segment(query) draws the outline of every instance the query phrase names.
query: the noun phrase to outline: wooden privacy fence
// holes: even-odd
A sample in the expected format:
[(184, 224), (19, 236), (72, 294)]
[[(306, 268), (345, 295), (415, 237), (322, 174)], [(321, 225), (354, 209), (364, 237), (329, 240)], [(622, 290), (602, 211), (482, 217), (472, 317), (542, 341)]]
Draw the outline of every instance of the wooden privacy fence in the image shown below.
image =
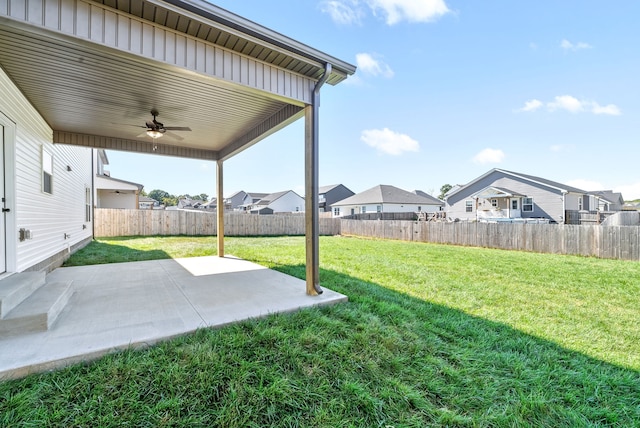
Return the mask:
[[(95, 237), (134, 236), (171, 235), (217, 235), (216, 213), (210, 212), (175, 210), (143, 210), (113, 209), (95, 208), (94, 213)], [(252, 236), (305, 235), (305, 216), (301, 214), (256, 215), (237, 213), (227, 213), (224, 220), (226, 236)], [(319, 234), (324, 235), (336, 235), (340, 233), (340, 219), (321, 217), (319, 221)]]
[[(640, 226), (569, 225), (462, 222), (435, 222), (392, 220), (348, 220), (320, 217), (320, 235), (350, 235), (388, 239), (436, 243), (549, 253), (590, 256), (604, 258), (640, 261)], [(169, 235), (217, 235), (216, 213), (189, 211), (101, 209), (95, 209), (95, 237)], [(305, 235), (305, 218), (303, 214), (261, 215), (226, 213), (225, 218), (225, 236), (258, 236)]]
[(402, 240), (470, 246), (549, 253), (590, 256), (604, 258), (631, 260), (640, 260), (640, 226), (563, 225), (545, 224), (513, 224), (465, 222), (446, 223), (442, 222), (384, 221), (342, 220), (340, 234)]

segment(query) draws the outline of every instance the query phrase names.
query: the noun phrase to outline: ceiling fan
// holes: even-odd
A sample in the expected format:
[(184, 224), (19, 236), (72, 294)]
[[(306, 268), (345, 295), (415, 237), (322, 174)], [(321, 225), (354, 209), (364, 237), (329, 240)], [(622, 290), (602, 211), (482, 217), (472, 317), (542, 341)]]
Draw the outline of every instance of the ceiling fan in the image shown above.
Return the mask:
[[(161, 137), (168, 131), (191, 131), (191, 128), (187, 127), (174, 127), (164, 126), (164, 124), (160, 122), (156, 119), (159, 115), (158, 109), (153, 109), (149, 112), (153, 115), (153, 120), (148, 120), (145, 124), (147, 129), (145, 133), (147, 135), (155, 140)], [(175, 134), (171, 133), (174, 137), (180, 140), (183, 138)]]

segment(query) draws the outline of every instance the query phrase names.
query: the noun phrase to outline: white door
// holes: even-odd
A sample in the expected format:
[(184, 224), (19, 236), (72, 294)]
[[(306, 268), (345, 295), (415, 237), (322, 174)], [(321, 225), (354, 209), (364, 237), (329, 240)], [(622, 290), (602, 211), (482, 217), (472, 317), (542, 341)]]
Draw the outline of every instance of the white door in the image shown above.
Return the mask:
[(510, 201), (510, 206), (509, 217), (512, 218), (521, 218), (520, 199), (518, 198), (511, 198)]
[(9, 207), (6, 206), (5, 181), (4, 155), (5, 151), (5, 128), (0, 124), (0, 199), (0, 206), (2, 210), (0, 214), (0, 273), (4, 273), (6, 270), (6, 217)]

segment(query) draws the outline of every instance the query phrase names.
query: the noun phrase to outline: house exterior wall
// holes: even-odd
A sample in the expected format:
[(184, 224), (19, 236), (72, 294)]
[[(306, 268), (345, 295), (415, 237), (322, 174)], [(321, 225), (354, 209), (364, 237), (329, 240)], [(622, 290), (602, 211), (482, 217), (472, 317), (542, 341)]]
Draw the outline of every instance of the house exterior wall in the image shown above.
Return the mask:
[(229, 205), (230, 203), (230, 209), (235, 210), (240, 210), (242, 205), (246, 203), (247, 199), (248, 196), (246, 192), (242, 191), (240, 191), (232, 196), (232, 197), (227, 199), (228, 203)]
[[(325, 212), (331, 212), (331, 205), (335, 204), (335, 203), (354, 195), (356, 194), (343, 185), (338, 186), (333, 188), (321, 196), (321, 203), (323, 206)], [(323, 195), (325, 199), (322, 199)]]
[[(337, 205), (333, 207), (333, 217), (342, 217), (351, 215), (351, 210), (354, 209), (354, 214), (383, 212), (386, 213), (415, 213), (421, 211), (431, 213), (440, 211), (439, 206), (434, 205), (402, 204), (380, 203), (382, 204), (352, 205)], [(335, 208), (339, 208), (340, 212), (337, 216), (336, 214)], [(381, 211), (377, 211), (379, 207)]]
[[(43, 119), (13, 83), (4, 71), (0, 68), (0, 111), (16, 124), (15, 141), (5, 141), (5, 145), (12, 145), (16, 159), (5, 159), (5, 164), (13, 163), (16, 167), (7, 168), (5, 175), (5, 186), (13, 186), (15, 201), (7, 201), (13, 210), (8, 215), (16, 216), (12, 222), (17, 227), (6, 231), (7, 242), (14, 240), (15, 254), (7, 254), (8, 264), (6, 270), (20, 272), (33, 267), (86, 241), (92, 237), (92, 222), (85, 219), (87, 189), (91, 200), (92, 178), (92, 149), (87, 148), (57, 145), (52, 144), (52, 131)], [(42, 183), (42, 162), (43, 150), (53, 156), (52, 193), (44, 193)], [(18, 231), (21, 227), (32, 231), (32, 239), (18, 241)], [(13, 177), (6, 177), (7, 173), (13, 174)]]
[(291, 191), (285, 194), (276, 200), (271, 202), (268, 206), (269, 208), (273, 209), (274, 213), (285, 212), (304, 212), (305, 208), (305, 204), (304, 199), (295, 193)]
[[(485, 177), (456, 193), (447, 197), (445, 208), (448, 218), (464, 220), (475, 220), (477, 213), (475, 202), (470, 196), (490, 186), (505, 188), (533, 199), (533, 212), (527, 212), (521, 209), (521, 218), (535, 218), (544, 217), (559, 223), (564, 223), (564, 216), (563, 195), (560, 190), (508, 175), (500, 171), (495, 171)], [(466, 200), (472, 200), (472, 212), (466, 212)], [(575, 202), (577, 210), (577, 198)], [(568, 207), (565, 209), (573, 209)]]
[(135, 194), (127, 193), (123, 193), (117, 194), (107, 190), (98, 190), (98, 208), (130, 209), (138, 209), (137, 200)]

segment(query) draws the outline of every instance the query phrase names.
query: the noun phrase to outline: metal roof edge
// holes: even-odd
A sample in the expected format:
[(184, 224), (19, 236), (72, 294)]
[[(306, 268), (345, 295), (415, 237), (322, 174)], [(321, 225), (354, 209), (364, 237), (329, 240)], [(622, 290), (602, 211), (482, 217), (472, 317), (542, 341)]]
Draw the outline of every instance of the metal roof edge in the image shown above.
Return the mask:
[(356, 66), (346, 62), (268, 28), (203, 0), (160, 0), (161, 3), (167, 3), (218, 23), (236, 31), (249, 36), (278, 48), (305, 58), (314, 62), (323, 67), (329, 62), (335, 71), (345, 76), (355, 74)]

